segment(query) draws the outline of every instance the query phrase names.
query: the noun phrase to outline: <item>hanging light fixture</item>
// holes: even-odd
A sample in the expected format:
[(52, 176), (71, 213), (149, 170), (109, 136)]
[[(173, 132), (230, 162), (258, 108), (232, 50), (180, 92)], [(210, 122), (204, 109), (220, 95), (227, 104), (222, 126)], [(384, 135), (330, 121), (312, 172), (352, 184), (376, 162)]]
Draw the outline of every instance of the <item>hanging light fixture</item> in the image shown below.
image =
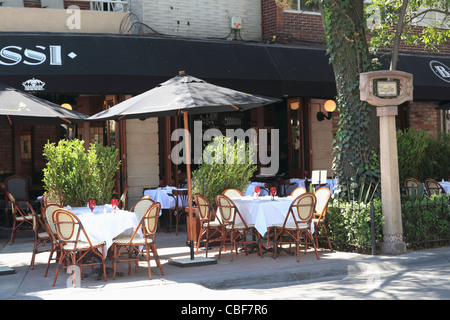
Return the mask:
[(323, 121), (324, 119), (328, 119), (329, 121), (332, 117), (332, 113), (336, 110), (336, 102), (333, 100), (327, 100), (324, 105), (325, 112), (326, 110), (328, 114), (326, 115), (322, 112), (320, 107), (319, 111), (317, 114), (317, 120), (319, 121)]

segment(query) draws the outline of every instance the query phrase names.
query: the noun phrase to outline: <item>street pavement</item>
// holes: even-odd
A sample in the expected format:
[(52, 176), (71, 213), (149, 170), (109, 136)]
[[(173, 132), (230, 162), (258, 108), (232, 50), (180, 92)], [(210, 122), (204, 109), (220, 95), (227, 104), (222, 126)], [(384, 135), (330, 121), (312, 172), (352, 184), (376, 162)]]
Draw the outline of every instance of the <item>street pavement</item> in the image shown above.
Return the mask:
[[(181, 231), (177, 237), (174, 233), (157, 232), (157, 246), (164, 273), (163, 277), (153, 261), (152, 264), (152, 280), (148, 280), (147, 263), (141, 263), (137, 273), (132, 270), (128, 276), (128, 263), (118, 263), (118, 270), (124, 274), (113, 281), (112, 274), (108, 274), (108, 281), (99, 280), (93, 275), (81, 280), (81, 288), (72, 288), (68, 275), (60, 271), (56, 286), (52, 286), (55, 270), (55, 262), (51, 264), (48, 277), (43, 277), (49, 253), (41, 253), (37, 255), (35, 269), (31, 270), (30, 266), (33, 238), (21, 237), (16, 239), (15, 244), (9, 245), (7, 239), (0, 239), (0, 275), (0, 300), (76, 300), (81, 299), (102, 300), (204, 300), (281, 299), (330, 299), (342, 297), (344, 299), (363, 299), (368, 296), (334, 296), (330, 286), (326, 287), (326, 295), (322, 296), (306, 295), (289, 293), (299, 284), (322, 285), (341, 279), (348, 281), (358, 281), (368, 290), (375, 290), (381, 282), (398, 274), (435, 267), (424, 280), (434, 275), (439, 278), (439, 268), (447, 270), (440, 279), (445, 289), (449, 290), (450, 247), (412, 252), (397, 256), (379, 255), (375, 256), (331, 251), (326, 249), (319, 249), (319, 261), (311, 248), (306, 254), (301, 253), (300, 262), (296, 262), (296, 257), (283, 252), (274, 260), (271, 252), (266, 252), (262, 258), (255, 253), (247, 255), (241, 251), (231, 262), (229, 250), (223, 254), (216, 264), (184, 267), (169, 263), (170, 259), (189, 259), (189, 249), (186, 245), (186, 233)], [(209, 258), (217, 259), (218, 249), (214, 248), (207, 253)], [(200, 263), (205, 255), (202, 248), (193, 260)], [(375, 299), (395, 299), (395, 297), (379, 295)], [(422, 299), (418, 296), (407, 299)], [(84, 273), (89, 272), (90, 268), (85, 268)], [(109, 267), (112, 261), (107, 260)], [(336, 282), (337, 289), (340, 282)]]

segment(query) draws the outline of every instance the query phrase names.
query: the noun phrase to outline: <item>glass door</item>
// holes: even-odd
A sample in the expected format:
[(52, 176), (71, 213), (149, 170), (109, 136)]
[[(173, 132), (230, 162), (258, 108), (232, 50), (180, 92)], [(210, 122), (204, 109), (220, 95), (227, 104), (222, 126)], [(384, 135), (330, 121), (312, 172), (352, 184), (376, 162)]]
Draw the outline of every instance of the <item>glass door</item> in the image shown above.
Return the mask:
[(300, 178), (304, 176), (304, 133), (303, 109), (302, 102), (300, 98), (295, 98), (291, 99), (288, 99), (287, 107), (288, 121), (288, 141), (289, 171), (291, 177), (296, 177)]

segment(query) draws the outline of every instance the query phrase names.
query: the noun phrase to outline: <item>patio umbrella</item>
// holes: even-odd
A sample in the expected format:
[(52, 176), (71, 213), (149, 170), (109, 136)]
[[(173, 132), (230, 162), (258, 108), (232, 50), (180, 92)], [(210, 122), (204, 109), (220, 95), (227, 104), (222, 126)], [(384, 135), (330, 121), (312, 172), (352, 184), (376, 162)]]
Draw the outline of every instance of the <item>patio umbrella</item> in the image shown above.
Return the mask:
[[(88, 121), (133, 119), (137, 118), (142, 119), (151, 117), (175, 116), (183, 113), (185, 130), (188, 128), (188, 114), (194, 114), (211, 113), (231, 111), (245, 110), (281, 101), (277, 99), (253, 95), (211, 84), (203, 80), (185, 74), (183, 70), (178, 75), (172, 78), (152, 89), (118, 104), (111, 108), (103, 111), (92, 116), (87, 119)], [(186, 168), (187, 174), (189, 218), (191, 222), (188, 227), (190, 232), (188, 239), (190, 241), (191, 253), (191, 260), (194, 260), (193, 249), (193, 244), (194, 238), (192, 226), (192, 189), (191, 182), (190, 161), (186, 161)], [(188, 137), (185, 137), (186, 149), (186, 158), (190, 160), (190, 153)]]
[(0, 125), (10, 124), (11, 125), (40, 125), (63, 124), (81, 122), (88, 117), (87, 116), (78, 112), (66, 109), (52, 102), (42, 99), (0, 83)]

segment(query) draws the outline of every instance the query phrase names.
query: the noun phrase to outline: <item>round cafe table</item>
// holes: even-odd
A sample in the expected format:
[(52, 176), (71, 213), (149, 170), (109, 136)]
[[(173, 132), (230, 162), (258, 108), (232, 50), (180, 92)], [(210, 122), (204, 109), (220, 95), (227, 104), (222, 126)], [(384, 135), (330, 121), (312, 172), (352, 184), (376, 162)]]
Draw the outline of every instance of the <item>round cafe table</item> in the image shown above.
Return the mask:
[[(102, 206), (96, 206), (92, 212), (88, 207), (64, 207), (74, 213), (80, 220), (91, 242), (100, 242), (104, 241), (106, 244), (106, 251), (111, 247), (114, 238), (120, 235), (132, 235), (134, 231), (139, 224), (139, 219), (136, 213), (124, 210), (116, 209), (115, 212), (111, 205), (106, 205)], [(138, 230), (137, 236), (142, 238), (142, 231)], [(83, 232), (81, 233), (80, 240), (85, 241)]]

